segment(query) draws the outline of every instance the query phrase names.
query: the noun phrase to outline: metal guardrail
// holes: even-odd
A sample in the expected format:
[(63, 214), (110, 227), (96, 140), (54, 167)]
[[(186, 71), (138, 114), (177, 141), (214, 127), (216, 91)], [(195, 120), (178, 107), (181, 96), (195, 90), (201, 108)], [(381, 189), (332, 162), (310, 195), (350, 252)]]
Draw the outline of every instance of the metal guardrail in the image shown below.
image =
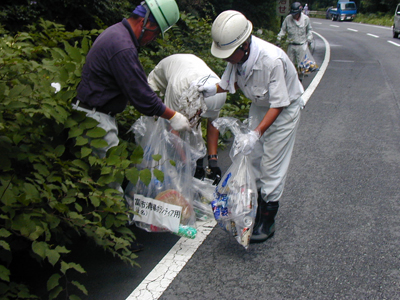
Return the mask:
[(309, 11), (309, 15), (325, 15), (326, 13), (326, 11)]

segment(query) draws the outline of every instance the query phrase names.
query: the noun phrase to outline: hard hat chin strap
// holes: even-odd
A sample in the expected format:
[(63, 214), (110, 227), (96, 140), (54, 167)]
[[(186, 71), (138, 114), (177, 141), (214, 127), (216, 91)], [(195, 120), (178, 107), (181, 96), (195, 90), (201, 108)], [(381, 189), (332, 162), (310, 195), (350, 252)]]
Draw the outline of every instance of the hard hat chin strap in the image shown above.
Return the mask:
[(144, 21), (142, 29), (140, 35), (138, 39), (139, 45), (139, 49), (140, 47), (140, 43), (146, 29), (146, 24), (147, 24), (150, 13), (150, 11), (146, 3), (145, 5), (145, 2), (142, 2), (141, 4), (146, 10), (146, 14), (144, 18)]
[(146, 28), (147, 23), (151, 21), (149, 21), (150, 12), (151, 14), (150, 10), (145, 2), (141, 2), (143, 3), (141, 4), (146, 10), (146, 16), (145, 14), (143, 25), (139, 38), (138, 37), (139, 46), (138, 51), (140, 47), (140, 43), (143, 36), (146, 30), (149, 31), (156, 32), (160, 29), (159, 28), (155, 29), (152, 29)]

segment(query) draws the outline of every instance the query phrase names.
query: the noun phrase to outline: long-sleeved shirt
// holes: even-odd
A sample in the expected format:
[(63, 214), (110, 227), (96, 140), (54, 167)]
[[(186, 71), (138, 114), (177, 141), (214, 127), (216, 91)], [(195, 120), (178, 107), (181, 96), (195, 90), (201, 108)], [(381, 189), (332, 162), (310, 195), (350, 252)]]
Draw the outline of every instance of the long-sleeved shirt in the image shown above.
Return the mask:
[(287, 32), (288, 36), (288, 42), (295, 44), (303, 44), (308, 41), (312, 41), (312, 28), (309, 17), (302, 13), (300, 18), (297, 22), (290, 13), (286, 18), (283, 23), (280, 31), (278, 34), (278, 40), (280, 40)]
[(253, 35), (250, 47), (250, 53), (255, 52), (255, 47), (257, 47), (259, 52), (256, 60), (253, 66), (250, 65), (249, 76), (239, 74), (237, 80), (237, 84), (247, 98), (252, 100), (254, 105), (259, 106), (267, 106), (272, 108), (281, 107), (286, 107), (299, 98), (304, 91), (303, 87), (298, 78), (297, 72), (293, 64), (282, 49), (258, 38)]
[[(182, 102), (188, 100), (182, 97), (191, 87), (193, 83), (200, 84), (201, 79), (209, 79), (209, 82), (219, 82), (220, 78), (212, 71), (202, 59), (192, 54), (174, 54), (161, 60), (149, 75), (148, 80), (150, 87), (155, 91), (160, 91), (163, 96), (164, 94), (164, 103), (170, 108), (179, 111), (181, 107), (186, 107)], [(214, 119), (218, 117), (221, 108), (224, 104), (226, 100), (226, 93), (220, 93), (216, 95), (205, 99), (204, 100), (208, 110), (200, 116), (207, 118)]]
[(86, 62), (82, 71), (81, 81), (77, 90), (77, 99), (92, 107), (102, 107), (102, 111), (109, 111), (115, 113), (121, 112), (125, 109), (128, 102), (132, 105), (140, 112), (149, 116), (155, 115), (160, 116), (164, 113), (166, 106), (149, 86), (147, 82), (147, 77), (138, 57), (138, 50), (139, 44), (128, 21), (124, 18), (122, 21), (106, 29), (95, 41), (86, 58)]

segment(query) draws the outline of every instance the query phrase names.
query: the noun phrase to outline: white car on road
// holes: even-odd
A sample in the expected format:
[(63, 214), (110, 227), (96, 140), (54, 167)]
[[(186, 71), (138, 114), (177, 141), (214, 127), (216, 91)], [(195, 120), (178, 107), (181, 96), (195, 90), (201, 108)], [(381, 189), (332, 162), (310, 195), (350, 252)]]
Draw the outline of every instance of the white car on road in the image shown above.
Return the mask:
[(393, 34), (393, 38), (398, 38), (400, 33), (400, 3), (399, 3), (396, 8), (394, 17)]

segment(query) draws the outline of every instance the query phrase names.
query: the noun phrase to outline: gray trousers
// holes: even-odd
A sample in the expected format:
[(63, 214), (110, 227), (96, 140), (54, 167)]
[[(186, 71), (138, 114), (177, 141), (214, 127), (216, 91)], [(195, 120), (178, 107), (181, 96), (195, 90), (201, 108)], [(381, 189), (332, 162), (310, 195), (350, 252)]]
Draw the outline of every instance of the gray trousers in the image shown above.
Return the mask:
[[(102, 138), (108, 143), (108, 146), (101, 148), (92, 148), (92, 153), (96, 155), (100, 158), (105, 158), (108, 150), (109, 149), (119, 144), (118, 131), (116, 120), (113, 116), (93, 110), (86, 109), (73, 104), (72, 107), (76, 110), (85, 112), (87, 117), (89, 117), (99, 122), (98, 127), (102, 128), (106, 131), (106, 135)], [(117, 190), (121, 193), (123, 193), (123, 190), (120, 184), (116, 182), (113, 182), (108, 185)]]
[(118, 134), (118, 130), (116, 122), (115, 117), (109, 115), (104, 113), (98, 112), (94, 110), (85, 109), (74, 104), (72, 104), (73, 109), (85, 112), (87, 117), (89, 117), (99, 122), (97, 126), (104, 129), (107, 133), (103, 138), (108, 144), (108, 146), (101, 148), (93, 148), (93, 153), (97, 155), (98, 157), (102, 158), (106, 157), (106, 153), (110, 148), (118, 145), (119, 143)]
[(299, 65), (304, 59), (308, 45), (306, 41), (305, 43), (301, 45), (297, 45), (291, 44), (288, 45), (287, 54), (289, 58), (293, 63), (295, 65), (296, 69), (300, 66)]
[[(256, 177), (257, 189), (261, 191), (262, 198), (267, 202), (273, 202), (278, 201), (281, 197), (283, 192), (289, 166), (295, 141), (295, 138), (300, 118), (300, 106), (302, 102), (301, 97), (284, 109), (275, 121), (264, 133), (257, 143), (254, 149), (250, 155), (252, 162), (253, 170)], [(249, 116), (252, 118), (250, 128), (255, 129), (265, 115), (269, 108), (267, 107), (255, 106), (253, 103), (250, 108)]]

